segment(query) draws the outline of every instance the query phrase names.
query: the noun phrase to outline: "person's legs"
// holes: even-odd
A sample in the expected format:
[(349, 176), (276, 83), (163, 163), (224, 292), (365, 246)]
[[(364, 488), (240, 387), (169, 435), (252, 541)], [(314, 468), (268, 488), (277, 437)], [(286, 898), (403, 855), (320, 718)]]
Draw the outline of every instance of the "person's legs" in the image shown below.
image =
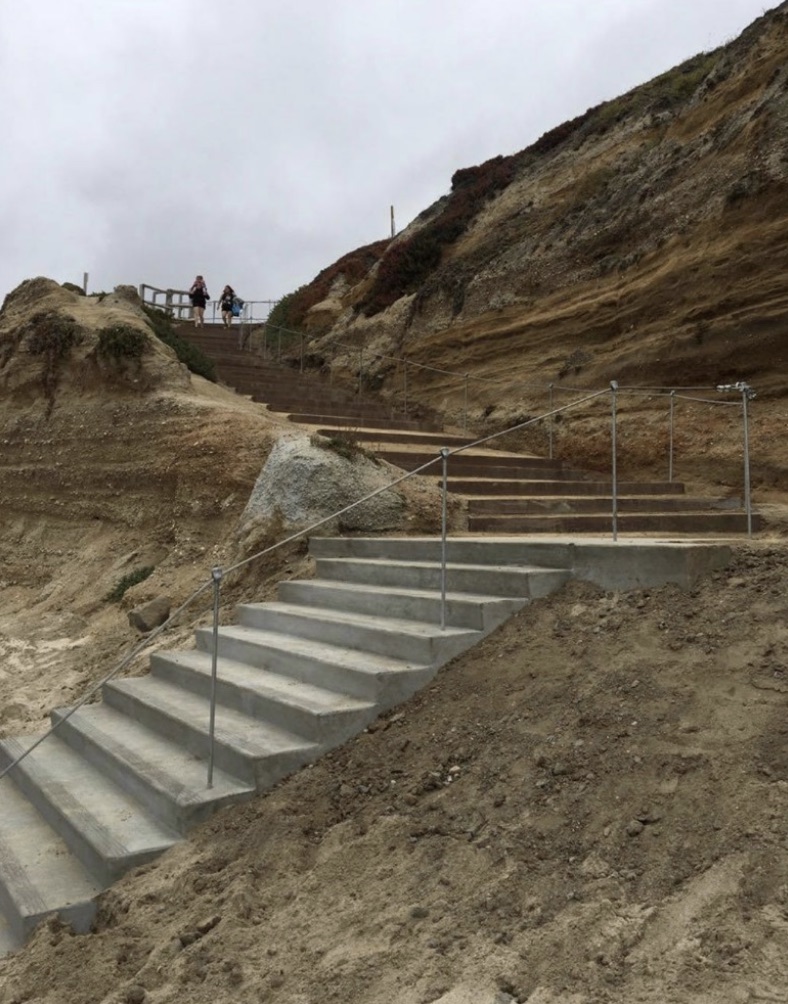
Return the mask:
[(204, 307), (195, 306), (194, 310), (195, 316), (195, 326), (203, 326), (204, 311)]
[(229, 328), (232, 323), (232, 315), (231, 311), (223, 311), (222, 314), (224, 325)]

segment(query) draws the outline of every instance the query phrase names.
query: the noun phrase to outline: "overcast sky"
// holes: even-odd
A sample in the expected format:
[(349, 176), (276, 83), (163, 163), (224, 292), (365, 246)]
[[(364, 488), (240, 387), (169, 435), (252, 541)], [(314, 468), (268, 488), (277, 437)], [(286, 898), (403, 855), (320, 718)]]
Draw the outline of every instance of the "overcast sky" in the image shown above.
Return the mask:
[(188, 288), (196, 272), (204, 273), (213, 296), (229, 281), (246, 300), (276, 298), (300, 286), (347, 251), (390, 234), (390, 204), (399, 230), (449, 188), (454, 170), (522, 149), (548, 129), (696, 54), (729, 41), (774, 3), (751, 0), (0, 0), (0, 296), (35, 274), (80, 283), (87, 270), (91, 292), (126, 283)]

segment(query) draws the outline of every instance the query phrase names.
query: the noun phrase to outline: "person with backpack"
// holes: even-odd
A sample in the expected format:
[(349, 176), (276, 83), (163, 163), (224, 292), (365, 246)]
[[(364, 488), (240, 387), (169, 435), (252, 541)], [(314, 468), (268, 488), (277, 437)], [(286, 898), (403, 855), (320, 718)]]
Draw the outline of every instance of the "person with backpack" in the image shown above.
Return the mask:
[(226, 327), (231, 327), (233, 318), (240, 315), (243, 303), (229, 284), (224, 287), (219, 301), (221, 309), (223, 322)]
[(204, 310), (210, 298), (205, 281), (202, 275), (197, 275), (189, 291), (189, 295), (192, 305), (195, 328), (204, 326)]

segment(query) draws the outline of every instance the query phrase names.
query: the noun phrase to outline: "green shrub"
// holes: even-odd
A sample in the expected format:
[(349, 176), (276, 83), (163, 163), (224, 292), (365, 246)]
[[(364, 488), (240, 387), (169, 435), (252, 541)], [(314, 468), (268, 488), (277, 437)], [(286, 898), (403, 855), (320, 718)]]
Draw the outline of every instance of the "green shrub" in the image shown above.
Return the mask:
[(487, 202), (510, 184), (525, 161), (526, 150), (519, 154), (495, 157), (480, 165), (456, 171), (452, 178), (452, 190), (441, 212), (410, 238), (401, 240), (392, 246), (382, 259), (372, 287), (357, 306), (365, 315), (371, 316), (385, 309), (402, 296), (416, 291), (426, 278), (440, 263), (444, 249), (456, 241)]
[(61, 367), (75, 345), (79, 344), (83, 338), (83, 330), (79, 324), (71, 318), (53, 311), (42, 311), (32, 316), (23, 329), (21, 336), (26, 349), (31, 355), (42, 357), (41, 381), (48, 402), (47, 417), (51, 414), (54, 405), (55, 393), (59, 379)]
[(190, 371), (216, 383), (216, 372), (214, 362), (198, 348), (179, 336), (173, 326), (172, 318), (164, 311), (154, 308), (143, 306), (148, 322), (156, 337), (169, 346), (174, 350), (179, 360), (185, 364)]
[(61, 360), (68, 355), (72, 347), (82, 341), (82, 330), (79, 324), (71, 318), (52, 311), (43, 311), (32, 316), (26, 325), (24, 331), (27, 351), (33, 355), (45, 355), (49, 361)]
[(85, 292), (83, 288), (77, 284), (67, 281), (61, 284), (62, 288), (66, 289), (70, 291), (79, 295), (84, 296)]
[(149, 341), (147, 335), (142, 331), (128, 325), (113, 325), (101, 329), (98, 334), (98, 341), (97, 352), (101, 356), (118, 360), (123, 358), (140, 359), (149, 347)]
[(145, 580), (154, 572), (154, 566), (144, 566), (124, 575), (115, 586), (104, 598), (105, 602), (119, 602), (129, 588)]

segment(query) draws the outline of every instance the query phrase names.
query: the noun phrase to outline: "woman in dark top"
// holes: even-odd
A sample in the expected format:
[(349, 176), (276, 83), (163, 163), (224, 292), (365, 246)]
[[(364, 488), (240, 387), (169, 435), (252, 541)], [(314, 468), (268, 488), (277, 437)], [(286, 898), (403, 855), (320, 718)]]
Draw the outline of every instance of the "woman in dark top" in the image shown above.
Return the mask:
[(204, 280), (201, 275), (197, 275), (195, 280), (190, 289), (189, 294), (193, 309), (194, 323), (196, 327), (202, 327), (204, 323), (204, 311), (209, 299), (209, 294)]
[(231, 327), (234, 314), (234, 306), (236, 302), (236, 294), (232, 287), (228, 284), (223, 289), (220, 299), (220, 304), (223, 322), (226, 327)]

